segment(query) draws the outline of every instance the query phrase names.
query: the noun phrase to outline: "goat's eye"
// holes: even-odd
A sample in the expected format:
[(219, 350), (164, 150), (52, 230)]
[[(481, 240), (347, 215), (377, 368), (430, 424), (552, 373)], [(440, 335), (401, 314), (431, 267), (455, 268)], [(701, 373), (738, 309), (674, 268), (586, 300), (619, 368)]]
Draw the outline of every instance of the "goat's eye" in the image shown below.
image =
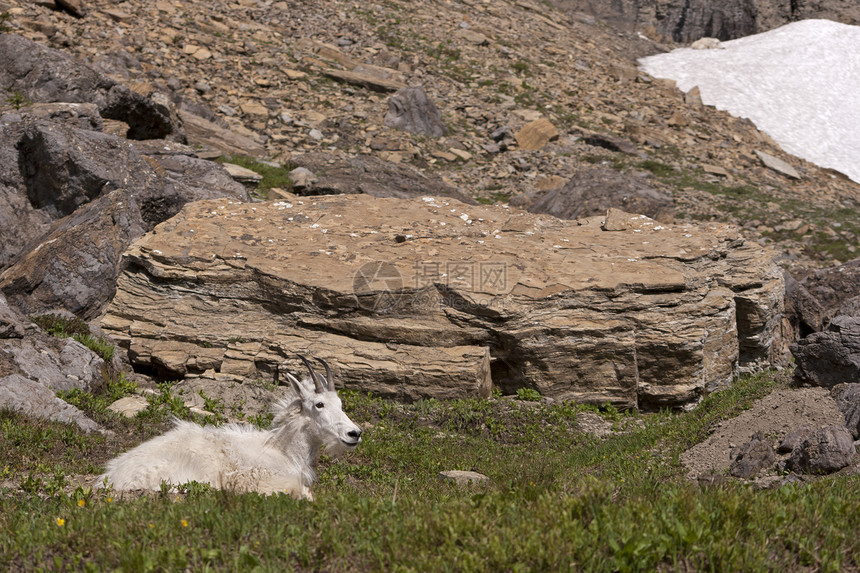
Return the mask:
[(324, 408), (325, 404), (322, 402), (317, 402), (315, 405), (315, 406), (317, 409), (321, 409)]

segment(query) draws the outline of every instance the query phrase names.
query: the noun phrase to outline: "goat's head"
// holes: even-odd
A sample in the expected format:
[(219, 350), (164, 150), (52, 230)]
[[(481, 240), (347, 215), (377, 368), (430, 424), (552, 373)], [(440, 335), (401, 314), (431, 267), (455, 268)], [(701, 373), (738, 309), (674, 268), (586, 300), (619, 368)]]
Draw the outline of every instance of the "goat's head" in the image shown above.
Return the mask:
[(342, 403), (334, 387), (332, 371), (329, 365), (321, 359), (316, 359), (325, 367), (325, 375), (316, 372), (306, 358), (300, 356), (310, 373), (310, 377), (300, 381), (290, 374), (286, 375), (301, 404), (301, 415), (309, 419), (315, 436), (326, 446), (327, 453), (336, 455), (355, 448), (361, 441), (362, 430), (343, 412)]

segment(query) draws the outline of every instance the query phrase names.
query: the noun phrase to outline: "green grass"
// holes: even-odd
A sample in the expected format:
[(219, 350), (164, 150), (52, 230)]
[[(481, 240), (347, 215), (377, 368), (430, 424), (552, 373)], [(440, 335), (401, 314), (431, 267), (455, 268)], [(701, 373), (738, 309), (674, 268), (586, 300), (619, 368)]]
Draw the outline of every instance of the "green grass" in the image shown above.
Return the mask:
[(31, 320), (52, 336), (67, 338), (71, 337), (97, 354), (106, 362), (111, 362), (115, 351), (115, 347), (109, 341), (102, 337), (92, 337), (87, 322), (75, 317), (67, 317), (56, 314), (46, 314), (31, 317)]
[[(575, 422), (583, 407), (503, 399), (439, 401), (427, 399), (405, 406), (354, 392), (342, 392), (346, 411), (366, 428), (365, 440), (355, 453), (337, 461), (323, 457), (313, 504), (281, 496), (235, 495), (191, 483), (177, 500), (163, 492), (125, 501), (110, 492), (63, 486), (64, 477), (58, 472), (21, 480), (27, 488), (0, 492), (0, 568), (4, 569), (276, 571), (504, 571), (799, 570), (842, 571), (860, 565), (860, 542), (854, 533), (860, 524), (860, 480), (855, 477), (836, 477), (764, 491), (733, 483), (702, 489), (684, 479), (678, 456), (689, 446), (705, 439), (713, 423), (736, 415), (781, 384), (773, 374), (739, 379), (731, 389), (709, 397), (692, 413), (639, 415), (606, 408), (601, 414), (627, 430), (600, 441), (577, 431)], [(470, 469), (490, 476), (490, 484), (461, 489), (436, 477), (439, 470)], [(28, 448), (12, 454), (16, 468), (25, 473), (34, 461), (21, 461)], [(3, 428), (30, 425), (32, 421), (7, 416)], [(22, 436), (21, 444), (46, 439)], [(78, 449), (73, 457), (88, 456)]]
[(116, 378), (108, 377), (103, 387), (96, 394), (77, 389), (57, 393), (58, 397), (80, 409), (101, 415), (107, 415), (109, 405), (123, 397), (134, 393), (137, 389), (137, 383), (127, 380), (125, 373), (121, 372)]
[[(763, 231), (762, 235), (772, 240), (804, 245), (805, 254), (810, 257), (828, 260), (832, 258), (842, 262), (855, 258), (860, 247), (860, 224), (857, 220), (855, 209), (837, 205), (821, 205), (808, 201), (787, 198), (763, 191), (752, 185), (742, 183), (729, 185), (703, 180), (701, 171), (679, 170), (657, 160), (650, 159), (636, 163), (636, 167), (651, 172), (662, 182), (675, 190), (694, 189), (706, 192), (713, 196), (719, 212), (733, 217), (735, 221), (759, 221), (774, 231)], [(797, 218), (812, 226), (815, 232), (803, 236), (793, 231), (775, 230), (785, 218)], [(835, 235), (822, 231), (830, 227), (846, 233)]]
[(280, 188), (289, 191), (293, 186), (293, 182), (289, 176), (289, 172), (295, 167), (290, 165), (286, 165), (278, 167), (269, 165), (251, 157), (243, 156), (230, 156), (217, 159), (217, 163), (231, 163), (253, 171), (262, 176), (262, 180), (259, 182), (256, 190), (260, 197), (264, 199), (268, 198), (268, 190), (272, 188)]

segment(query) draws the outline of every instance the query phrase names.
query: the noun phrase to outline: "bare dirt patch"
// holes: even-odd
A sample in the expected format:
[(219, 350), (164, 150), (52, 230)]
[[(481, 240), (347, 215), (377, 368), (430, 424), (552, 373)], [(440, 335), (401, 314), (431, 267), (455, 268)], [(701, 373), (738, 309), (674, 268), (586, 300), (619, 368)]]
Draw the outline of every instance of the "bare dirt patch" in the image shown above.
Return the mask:
[(761, 431), (777, 446), (790, 431), (805, 426), (817, 428), (844, 425), (844, 417), (837, 407), (828, 390), (823, 388), (787, 388), (777, 390), (760, 400), (751, 408), (735, 418), (718, 423), (711, 429), (712, 433), (707, 440), (689, 449), (681, 455), (682, 464), (689, 470), (688, 478), (695, 479), (703, 475), (724, 473), (731, 462), (730, 454), (732, 449), (746, 443), (756, 431)]

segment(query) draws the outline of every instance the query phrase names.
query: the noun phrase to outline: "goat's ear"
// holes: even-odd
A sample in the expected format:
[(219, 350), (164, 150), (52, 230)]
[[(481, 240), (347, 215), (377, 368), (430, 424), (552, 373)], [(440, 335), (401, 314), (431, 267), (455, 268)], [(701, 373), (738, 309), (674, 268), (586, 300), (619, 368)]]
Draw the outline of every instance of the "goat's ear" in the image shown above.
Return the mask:
[(303, 400), (307, 398), (307, 390), (301, 382), (293, 376), (287, 372), (286, 376), (293, 390), (299, 399)]

